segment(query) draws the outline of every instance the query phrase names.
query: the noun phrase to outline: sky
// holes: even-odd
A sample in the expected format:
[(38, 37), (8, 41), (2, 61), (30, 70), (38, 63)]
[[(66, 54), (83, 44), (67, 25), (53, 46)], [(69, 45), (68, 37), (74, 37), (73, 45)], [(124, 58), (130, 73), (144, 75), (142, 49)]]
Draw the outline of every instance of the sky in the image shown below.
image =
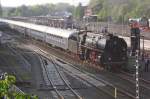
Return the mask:
[(1, 5), (7, 7), (15, 7), (23, 5), (34, 5), (38, 4), (53, 3), (54, 4), (62, 2), (71, 4), (72, 5), (78, 5), (80, 1), (83, 5), (87, 5), (89, 1), (90, 0), (0, 0), (1, 1)]

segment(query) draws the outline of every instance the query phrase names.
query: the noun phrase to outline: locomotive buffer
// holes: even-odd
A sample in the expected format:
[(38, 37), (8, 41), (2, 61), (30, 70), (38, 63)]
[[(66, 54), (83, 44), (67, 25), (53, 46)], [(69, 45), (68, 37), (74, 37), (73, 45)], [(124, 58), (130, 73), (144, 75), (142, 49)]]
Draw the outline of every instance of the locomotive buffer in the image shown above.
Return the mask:
[(131, 56), (135, 56), (135, 65), (136, 69), (135, 73), (136, 85), (136, 97), (134, 98), (139, 99), (140, 98), (139, 93), (140, 92), (139, 89), (139, 62), (140, 48), (140, 30), (138, 24), (139, 23), (135, 23), (131, 24)]

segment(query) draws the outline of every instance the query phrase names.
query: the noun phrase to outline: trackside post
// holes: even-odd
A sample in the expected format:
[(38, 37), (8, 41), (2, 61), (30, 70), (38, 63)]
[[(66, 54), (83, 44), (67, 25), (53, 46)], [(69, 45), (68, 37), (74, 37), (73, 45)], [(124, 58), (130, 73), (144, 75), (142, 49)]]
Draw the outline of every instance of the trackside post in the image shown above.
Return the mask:
[(115, 86), (115, 97), (114, 95), (115, 99), (117, 99), (117, 88)]

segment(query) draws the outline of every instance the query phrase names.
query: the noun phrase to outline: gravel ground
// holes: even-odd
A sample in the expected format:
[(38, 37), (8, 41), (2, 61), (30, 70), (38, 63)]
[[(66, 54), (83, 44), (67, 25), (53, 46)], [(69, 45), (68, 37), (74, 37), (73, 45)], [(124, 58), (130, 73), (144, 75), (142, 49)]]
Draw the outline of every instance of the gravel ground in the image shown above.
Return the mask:
[[(121, 78), (122, 77), (117, 76), (117, 74), (106, 72), (101, 72), (98, 74), (96, 74), (96, 76), (107, 81), (112, 83), (113, 85), (118, 86), (118, 87), (123, 89), (128, 92), (133, 94), (134, 96), (135, 92), (135, 84), (132, 83), (128, 81)], [(150, 95), (149, 96), (150, 90), (148, 89), (146, 89), (142, 87), (140, 87), (140, 98), (143, 99), (149, 99)]]

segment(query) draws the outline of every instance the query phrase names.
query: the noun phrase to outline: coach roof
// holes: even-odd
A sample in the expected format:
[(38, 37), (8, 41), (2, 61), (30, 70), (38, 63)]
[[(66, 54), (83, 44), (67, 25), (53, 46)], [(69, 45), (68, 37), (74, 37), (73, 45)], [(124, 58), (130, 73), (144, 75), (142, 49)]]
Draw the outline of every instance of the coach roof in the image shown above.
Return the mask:
[(14, 25), (23, 27), (38, 31), (40, 32), (47, 33), (58, 36), (65, 38), (68, 38), (72, 35), (78, 32), (76, 31), (78, 30), (71, 30), (58, 28), (45, 26), (44, 25), (40, 25), (29, 23), (22, 22), (18, 21), (9, 20), (5, 19), (0, 19), (0, 22), (5, 22), (9, 24), (13, 24)]

